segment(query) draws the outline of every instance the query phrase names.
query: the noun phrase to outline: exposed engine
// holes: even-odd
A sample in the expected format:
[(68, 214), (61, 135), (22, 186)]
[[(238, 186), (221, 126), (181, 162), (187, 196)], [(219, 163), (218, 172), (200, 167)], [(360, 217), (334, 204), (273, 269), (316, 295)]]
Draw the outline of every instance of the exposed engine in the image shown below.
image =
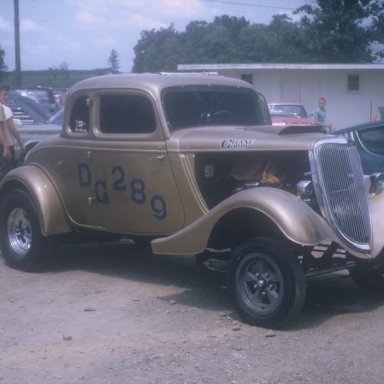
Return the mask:
[(196, 154), (196, 178), (204, 198), (210, 208), (216, 205), (226, 198), (235, 193), (248, 188), (267, 186), (283, 189), (289, 192), (296, 194), (296, 182), (306, 179), (310, 180), (310, 167), (307, 151), (294, 151), (289, 153), (269, 152), (248, 153), (242, 152), (220, 154), (216, 153)]

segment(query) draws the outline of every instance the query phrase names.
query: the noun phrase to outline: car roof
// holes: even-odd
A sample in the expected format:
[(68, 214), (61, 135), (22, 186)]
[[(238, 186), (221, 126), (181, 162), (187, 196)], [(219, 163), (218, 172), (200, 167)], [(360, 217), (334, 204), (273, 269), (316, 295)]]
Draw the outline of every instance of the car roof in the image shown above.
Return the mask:
[(253, 86), (243, 80), (207, 73), (155, 73), (147, 73), (143, 74), (121, 74), (98, 76), (83, 80), (76, 84), (71, 88), (70, 93), (85, 89), (122, 89), (131, 88), (144, 89), (149, 91), (154, 90), (158, 91), (166, 87), (176, 86), (199, 85), (199, 84), (244, 87), (254, 90)]
[(337, 130), (337, 134), (341, 134), (358, 131), (361, 130), (377, 128), (382, 127), (384, 126), (384, 121), (378, 121), (376, 122), (372, 122), (364, 123), (348, 127)]

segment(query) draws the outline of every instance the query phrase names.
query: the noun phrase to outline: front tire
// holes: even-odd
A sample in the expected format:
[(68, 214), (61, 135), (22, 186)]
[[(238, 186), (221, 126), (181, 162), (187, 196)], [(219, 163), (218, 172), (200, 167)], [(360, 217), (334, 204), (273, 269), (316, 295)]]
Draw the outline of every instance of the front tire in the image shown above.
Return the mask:
[(50, 250), (48, 238), (42, 236), (37, 210), (31, 197), (23, 190), (19, 189), (17, 190), (9, 191), (2, 200), (0, 207), (0, 245), (2, 254), (6, 262), (12, 267), (26, 271), (33, 271), (41, 268)]
[(271, 328), (277, 328), (285, 325), (297, 317), (303, 306), (306, 294), (306, 283), (303, 269), (298, 260), (291, 252), (287, 251), (280, 245), (274, 243), (272, 239), (266, 238), (257, 238), (251, 240), (234, 250), (232, 261), (228, 276), (231, 297), (235, 307), (241, 318), (246, 322), (252, 325)]
[(352, 279), (355, 283), (363, 292), (370, 293), (384, 293), (384, 271), (383, 267), (375, 267), (368, 265), (358, 265), (349, 269), (349, 273)]

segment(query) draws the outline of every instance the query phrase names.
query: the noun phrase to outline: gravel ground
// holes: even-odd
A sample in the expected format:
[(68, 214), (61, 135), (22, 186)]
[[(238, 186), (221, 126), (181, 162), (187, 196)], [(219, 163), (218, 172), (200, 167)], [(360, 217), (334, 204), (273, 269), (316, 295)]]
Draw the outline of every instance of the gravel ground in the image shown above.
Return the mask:
[(383, 383), (384, 367), (381, 354), (384, 350), (384, 297), (362, 294), (347, 276), (308, 289), (307, 300), (302, 314), (291, 328), (277, 331), (248, 326), (240, 321), (230, 304), (222, 277), (196, 266), (194, 258), (154, 256), (145, 252), (122, 245), (68, 247), (61, 250), (48, 270), (42, 273), (26, 273), (10, 269), (0, 258), (0, 320), (2, 327), (0, 338), (0, 384), (69, 383), (115, 384), (128, 383), (229, 383), (275, 384), (326, 383)]

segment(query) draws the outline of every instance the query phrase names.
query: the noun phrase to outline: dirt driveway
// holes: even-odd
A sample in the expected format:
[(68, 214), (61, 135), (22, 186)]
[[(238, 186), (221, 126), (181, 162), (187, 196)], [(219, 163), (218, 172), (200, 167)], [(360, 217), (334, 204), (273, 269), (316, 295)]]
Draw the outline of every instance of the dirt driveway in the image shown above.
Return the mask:
[(49, 270), (43, 273), (25, 273), (10, 269), (0, 258), (0, 321), (2, 327), (0, 337), (0, 384), (69, 383), (115, 384), (128, 383), (251, 383), (255, 384), (316, 383), (383, 383), (384, 377), (383, 353), (384, 349), (384, 298), (380, 296), (369, 296), (362, 294), (348, 277), (310, 288), (304, 310), (294, 327), (281, 331), (271, 331), (242, 324), (230, 306), (222, 277), (195, 266), (194, 258), (154, 256), (123, 245), (72, 247), (64, 248)]

